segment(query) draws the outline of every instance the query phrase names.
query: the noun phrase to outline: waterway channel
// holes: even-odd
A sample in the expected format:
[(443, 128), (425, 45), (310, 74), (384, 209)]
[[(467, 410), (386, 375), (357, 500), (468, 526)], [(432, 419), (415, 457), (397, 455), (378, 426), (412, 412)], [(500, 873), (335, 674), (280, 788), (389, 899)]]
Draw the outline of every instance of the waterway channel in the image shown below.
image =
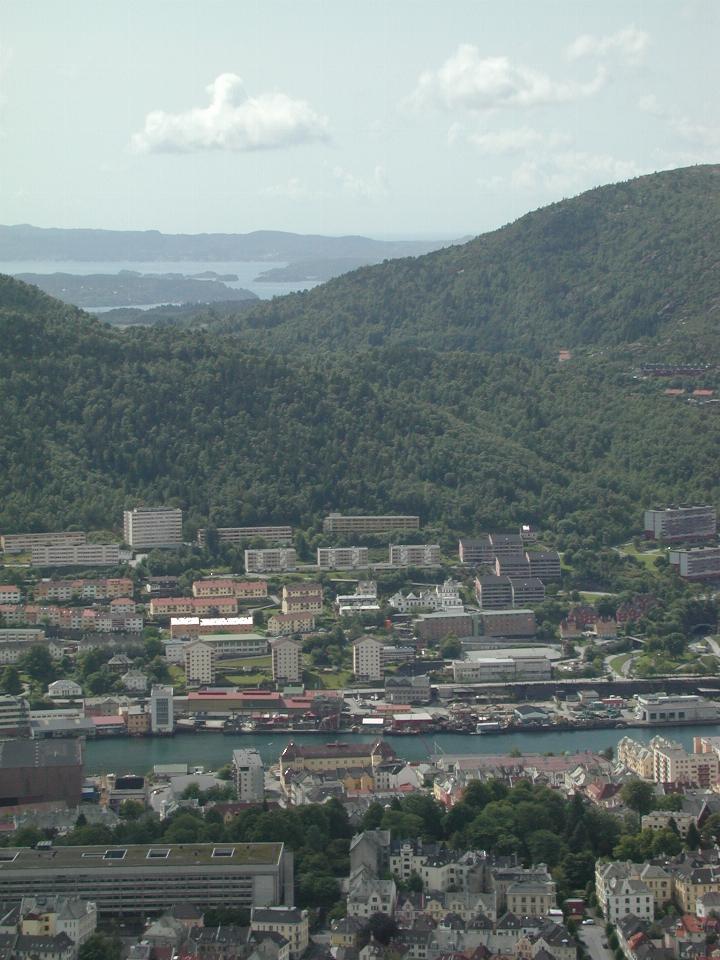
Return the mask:
[[(233, 749), (255, 747), (267, 765), (276, 762), (283, 748), (292, 738), (295, 742), (319, 745), (326, 740), (316, 735), (256, 734), (226, 736), (219, 733), (182, 733), (168, 738), (126, 738), (91, 740), (86, 744), (85, 767), (87, 774), (114, 772), (119, 774), (149, 772), (155, 764), (186, 763), (190, 766), (202, 766), (208, 770), (215, 769), (230, 761)], [(551, 732), (520, 732), (509, 734), (486, 734), (479, 736), (440, 734), (433, 737), (385, 735), (385, 739), (402, 759), (423, 760), (435, 751), (450, 755), (507, 754), (514, 750), (529, 753), (599, 751), (616, 744), (624, 734), (645, 743), (654, 735), (663, 734), (690, 749), (694, 735), (720, 736), (720, 724), (681, 727)], [(360, 734), (342, 735), (342, 742), (371, 741), (374, 737)]]

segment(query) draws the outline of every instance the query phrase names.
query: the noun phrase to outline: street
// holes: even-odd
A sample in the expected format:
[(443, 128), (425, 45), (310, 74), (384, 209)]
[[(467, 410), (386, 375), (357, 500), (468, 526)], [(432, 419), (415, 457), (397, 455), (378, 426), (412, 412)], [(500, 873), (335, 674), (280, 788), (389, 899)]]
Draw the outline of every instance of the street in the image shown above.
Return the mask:
[(613, 956), (612, 951), (608, 948), (603, 947), (603, 943), (607, 943), (607, 938), (604, 927), (604, 920), (598, 917), (594, 925), (580, 925), (578, 929), (578, 935), (585, 945), (592, 960), (613, 960)]

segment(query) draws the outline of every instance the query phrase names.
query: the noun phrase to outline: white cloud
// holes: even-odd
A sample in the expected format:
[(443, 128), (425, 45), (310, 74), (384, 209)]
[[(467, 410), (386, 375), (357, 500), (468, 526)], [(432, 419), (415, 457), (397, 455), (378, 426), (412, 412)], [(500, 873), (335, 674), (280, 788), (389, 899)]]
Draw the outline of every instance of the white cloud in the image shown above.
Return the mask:
[(307, 200), (313, 197), (312, 191), (297, 177), (291, 177), (287, 181), (269, 186), (264, 188), (260, 191), (265, 196), (282, 198), (297, 201)]
[(594, 78), (585, 84), (568, 81), (557, 81), (540, 72), (521, 64), (514, 64), (505, 56), (481, 58), (478, 48), (470, 44), (463, 44), (436, 70), (426, 71), (421, 75), (409, 102), (415, 106), (434, 104), (450, 109), (486, 110), (505, 107), (526, 107), (571, 101), (594, 94), (601, 88), (605, 80), (604, 70), (599, 69)]
[(351, 196), (373, 201), (388, 195), (388, 186), (385, 171), (382, 165), (376, 165), (370, 177), (366, 178), (361, 177), (339, 166), (334, 167), (332, 172), (335, 180), (343, 192)]
[(575, 60), (587, 57), (603, 57), (614, 54), (619, 56), (631, 63), (638, 63), (644, 55), (649, 44), (650, 39), (647, 33), (631, 25), (610, 35), (602, 36), (597, 36), (589, 34), (580, 35), (567, 47), (566, 54), (569, 59)]
[(188, 152), (208, 150), (245, 151), (276, 148), (327, 139), (327, 118), (317, 114), (306, 101), (293, 99), (282, 93), (264, 93), (254, 97), (248, 95), (239, 76), (231, 73), (219, 75), (206, 89), (211, 99), (208, 106), (173, 114), (158, 110), (147, 113), (143, 131), (132, 136), (131, 147), (138, 152)]
[(475, 147), (478, 152), (487, 155), (504, 155), (523, 152), (532, 148), (545, 147), (555, 147), (569, 143), (571, 139), (568, 135), (555, 132), (545, 133), (527, 126), (486, 131), (467, 131), (460, 125), (454, 123), (448, 134), (448, 139), (451, 144), (463, 140)]
[(556, 195), (579, 192), (606, 183), (624, 180), (637, 176), (641, 172), (633, 161), (622, 160), (605, 154), (596, 154), (578, 151), (566, 151), (524, 161), (510, 173), (510, 184), (514, 189), (544, 190)]
[(662, 105), (654, 94), (641, 96), (637, 104), (639, 109), (664, 121), (671, 132), (695, 149), (695, 153), (684, 152), (679, 155), (682, 163), (717, 162), (717, 154), (720, 149), (720, 126), (699, 122), (686, 115), (678, 114)]

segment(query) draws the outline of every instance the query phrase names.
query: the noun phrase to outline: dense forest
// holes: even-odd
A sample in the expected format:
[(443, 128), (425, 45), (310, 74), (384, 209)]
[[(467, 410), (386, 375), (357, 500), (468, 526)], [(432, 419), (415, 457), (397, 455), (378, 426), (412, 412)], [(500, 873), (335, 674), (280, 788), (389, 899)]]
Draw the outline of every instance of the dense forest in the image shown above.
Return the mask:
[[(183, 315), (181, 326), (116, 330), (11, 278), (0, 277), (0, 400), (4, 417), (0, 443), (0, 529), (6, 531), (77, 526), (92, 530), (119, 528), (122, 509), (131, 502), (170, 502), (185, 508), (189, 536), (196, 526), (288, 522), (312, 534), (328, 510), (417, 513), (441, 536), (532, 523), (559, 536), (558, 547), (612, 545), (640, 530), (643, 506), (676, 501), (719, 501), (720, 481), (716, 465), (720, 422), (711, 407), (668, 399), (658, 381), (636, 379), (633, 368), (651, 353), (649, 345), (630, 342), (643, 333), (672, 358), (694, 351), (708, 361), (713, 299), (720, 291), (711, 258), (718, 239), (718, 168), (702, 167), (665, 173), (598, 190), (529, 215), (511, 226), (460, 247), (352, 273), (306, 294), (281, 298), (249, 311), (246, 329), (232, 333), (227, 311), (204, 311), (205, 327)], [(594, 341), (616, 348), (579, 350), (570, 362), (557, 363), (557, 346)], [(671, 347), (674, 322), (682, 333), (682, 350)], [(559, 299), (556, 280), (562, 274), (565, 292)]]
[(531, 356), (554, 355), (560, 348), (599, 346), (612, 349), (640, 340), (662, 352), (670, 345), (677, 353), (693, 355), (697, 336), (718, 360), (716, 311), (720, 302), (720, 275), (717, 270), (717, 252), (720, 241), (720, 166), (703, 166), (668, 171), (597, 189), (528, 214), (512, 224), (463, 245), (355, 271), (308, 292), (290, 295), (261, 305), (229, 325), (247, 338), (279, 349), (334, 350), (402, 343), (439, 350), (512, 351)]

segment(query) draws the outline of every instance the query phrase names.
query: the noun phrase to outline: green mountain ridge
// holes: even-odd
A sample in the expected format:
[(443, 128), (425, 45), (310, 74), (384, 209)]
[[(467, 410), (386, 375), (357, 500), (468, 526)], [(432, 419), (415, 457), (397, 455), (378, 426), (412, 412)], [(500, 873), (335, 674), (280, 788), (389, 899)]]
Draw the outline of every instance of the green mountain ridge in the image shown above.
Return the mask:
[(515, 222), (462, 245), (450, 247), (412, 259), (396, 260), (354, 271), (313, 290), (262, 303), (223, 328), (270, 347), (307, 351), (351, 350), (398, 343), (440, 350), (511, 351), (533, 356), (551, 355), (563, 348), (616, 347), (639, 341), (653, 347), (670, 345), (681, 355), (691, 339), (718, 356), (717, 311), (720, 306), (720, 165), (666, 171), (599, 188), (527, 214)]

